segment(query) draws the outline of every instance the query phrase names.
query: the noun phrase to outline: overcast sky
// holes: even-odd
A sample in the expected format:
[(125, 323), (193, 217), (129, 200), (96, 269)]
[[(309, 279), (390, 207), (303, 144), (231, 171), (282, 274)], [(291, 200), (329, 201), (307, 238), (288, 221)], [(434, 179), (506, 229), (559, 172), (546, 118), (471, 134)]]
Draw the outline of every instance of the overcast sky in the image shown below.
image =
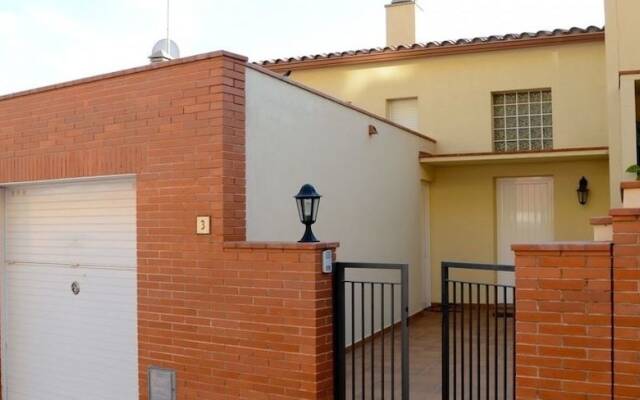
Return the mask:
[[(0, 94), (12, 92), (145, 64), (153, 44), (165, 35), (166, 0), (0, 0)], [(180, 45), (182, 56), (222, 49), (237, 52), (255, 60), (379, 46), (385, 43), (385, 20), (384, 5), (391, 0), (171, 0), (171, 37)], [(604, 24), (603, 0), (422, 0), (424, 11), (424, 34), (417, 40), (422, 41), (450, 39), (546, 29)]]

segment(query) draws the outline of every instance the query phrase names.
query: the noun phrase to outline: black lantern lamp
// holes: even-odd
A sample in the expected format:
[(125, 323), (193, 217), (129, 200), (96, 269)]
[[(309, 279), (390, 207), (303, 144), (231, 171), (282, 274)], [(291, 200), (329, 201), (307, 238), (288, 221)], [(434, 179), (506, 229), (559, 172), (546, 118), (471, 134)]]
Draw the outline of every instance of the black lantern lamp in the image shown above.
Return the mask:
[(584, 177), (582, 177), (579, 182), (579, 185), (577, 191), (578, 200), (581, 205), (585, 205), (588, 201), (589, 193), (590, 191), (588, 187), (588, 180)]
[(295, 197), (298, 209), (300, 221), (306, 226), (304, 235), (299, 242), (302, 243), (310, 243), (319, 242), (312, 232), (311, 225), (315, 223), (316, 221), (321, 195), (318, 194), (313, 186), (309, 184), (304, 184), (299, 192)]

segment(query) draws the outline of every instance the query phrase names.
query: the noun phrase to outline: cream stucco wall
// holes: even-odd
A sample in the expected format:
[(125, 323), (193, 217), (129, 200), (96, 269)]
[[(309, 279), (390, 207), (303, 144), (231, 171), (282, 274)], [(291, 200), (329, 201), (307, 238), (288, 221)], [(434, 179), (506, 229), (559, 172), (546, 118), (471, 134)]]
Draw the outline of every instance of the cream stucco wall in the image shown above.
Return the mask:
[(605, 52), (604, 41), (594, 42), (433, 57), (387, 63), (377, 63), (293, 71), (293, 79), (365, 108), (379, 115), (386, 115), (386, 99), (418, 97), (420, 113), (420, 131), (438, 140), (437, 153), (492, 152), (491, 92), (538, 88), (552, 88), (553, 96), (554, 148), (604, 146), (608, 145), (607, 132), (605, 65)]
[(631, 70), (637, 70), (640, 66), (640, 27), (638, 23), (640, 16), (640, 2), (636, 0), (606, 0), (606, 19), (607, 35), (611, 35), (617, 45), (617, 60), (620, 70), (624, 71)]
[[(323, 196), (314, 232), (320, 240), (341, 242), (337, 257), (341, 261), (406, 263), (410, 265), (411, 311), (421, 310), (427, 304), (425, 264), (429, 261), (423, 257), (426, 246), (424, 216), (425, 207), (422, 184), (423, 171), (418, 159), (418, 151), (433, 151), (433, 143), (398, 128), (255, 70), (248, 68), (246, 80), (247, 106), (247, 240), (272, 240), (295, 241), (303, 234), (293, 197), (303, 183), (312, 183)], [(369, 124), (376, 126), (379, 135), (368, 136)]]
[[(434, 174), (435, 178), (431, 186), (431, 233), (432, 297), (434, 302), (440, 302), (440, 262), (445, 261), (459, 261), (497, 263), (496, 222), (496, 179), (502, 177), (549, 176), (554, 177), (554, 239), (562, 241), (567, 240), (590, 240), (594, 237), (589, 221), (592, 216), (608, 215), (609, 206), (608, 177), (608, 163), (606, 159), (597, 160), (511, 164), (473, 165), (442, 167), (435, 168)], [(588, 204), (584, 207), (578, 204), (576, 190), (579, 179), (583, 176), (587, 177), (591, 191)], [(464, 278), (485, 280), (487, 276), (482, 273), (474, 274), (465, 273)]]
[(636, 179), (633, 175), (625, 172), (627, 167), (636, 163), (635, 88), (635, 81), (640, 79), (640, 5), (640, 1), (634, 0), (606, 0), (606, 50), (607, 102), (610, 151), (611, 201), (613, 206), (621, 206), (621, 201), (619, 187), (621, 181)]

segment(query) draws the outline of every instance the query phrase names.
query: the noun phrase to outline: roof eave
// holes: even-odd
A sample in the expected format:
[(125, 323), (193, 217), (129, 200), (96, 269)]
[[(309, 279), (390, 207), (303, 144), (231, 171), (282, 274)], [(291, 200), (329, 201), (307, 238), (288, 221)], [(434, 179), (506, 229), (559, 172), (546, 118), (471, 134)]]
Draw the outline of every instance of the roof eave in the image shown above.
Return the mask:
[(267, 62), (259, 63), (264, 67), (276, 72), (283, 72), (293, 70), (313, 69), (344, 65), (352, 65), (368, 63), (396, 61), (420, 58), (505, 50), (572, 44), (588, 42), (604, 41), (605, 35), (603, 31), (556, 36), (530, 37), (498, 41), (480, 42), (472, 42), (461, 44), (451, 44), (438, 46), (413, 48), (409, 45), (405, 48), (380, 50), (376, 52), (339, 55), (316, 56), (316, 58), (303, 58), (299, 60)]
[(422, 155), (420, 161), (423, 165), (434, 166), (448, 166), (463, 165), (486, 164), (537, 162), (607, 159), (609, 155), (609, 151), (607, 146), (600, 146), (598, 147), (564, 148), (551, 150), (520, 152), (500, 153), (491, 152), (481, 153), (471, 153)]

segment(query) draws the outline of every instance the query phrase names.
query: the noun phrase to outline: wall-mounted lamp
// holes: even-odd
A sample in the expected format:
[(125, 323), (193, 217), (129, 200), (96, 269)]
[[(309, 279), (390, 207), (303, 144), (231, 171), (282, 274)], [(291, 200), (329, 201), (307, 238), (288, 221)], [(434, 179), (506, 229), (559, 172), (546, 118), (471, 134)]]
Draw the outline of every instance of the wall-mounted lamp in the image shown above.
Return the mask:
[(298, 194), (295, 197), (298, 209), (300, 221), (306, 226), (304, 235), (299, 242), (302, 243), (310, 243), (319, 242), (312, 232), (311, 225), (315, 223), (316, 221), (321, 195), (318, 194), (313, 186), (306, 183), (300, 190)]
[(589, 195), (590, 190), (588, 186), (588, 180), (584, 177), (582, 177), (579, 182), (579, 187), (578, 185), (577, 193), (579, 204), (584, 205), (586, 205), (588, 201)]

